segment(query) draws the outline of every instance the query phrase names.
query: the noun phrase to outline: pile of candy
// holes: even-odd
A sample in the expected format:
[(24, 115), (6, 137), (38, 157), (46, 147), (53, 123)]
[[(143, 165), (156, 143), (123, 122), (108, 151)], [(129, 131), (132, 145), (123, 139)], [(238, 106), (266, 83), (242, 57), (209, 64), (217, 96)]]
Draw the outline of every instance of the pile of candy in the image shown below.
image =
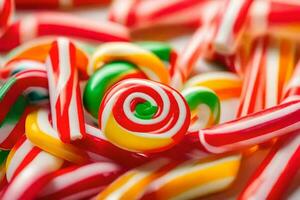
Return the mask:
[[(239, 173), (243, 157), (251, 155), (258, 149), (270, 149), (269, 153), (239, 195), (238, 199), (280, 199), (285, 195), (292, 178), (300, 167), (300, 85), (300, 66), (297, 40), (298, 34), (300, 3), (296, 1), (270, 0), (172, 0), (165, 1), (141, 0), (114, 0), (109, 11), (109, 22), (96, 22), (61, 12), (45, 11), (23, 17), (17, 21), (11, 20), (16, 8), (50, 8), (63, 9), (89, 5), (109, 5), (107, 0), (45, 0), (0, 0), (0, 50), (5, 56), (1, 57), (0, 80), (0, 199), (7, 200), (36, 199), (159, 199), (192, 199), (229, 189)], [(144, 29), (152, 29), (159, 35), (159, 27), (192, 27), (195, 31), (190, 41), (179, 55), (169, 44), (162, 42), (135, 42), (131, 37), (132, 33)], [(237, 99), (239, 103), (235, 118), (227, 122), (219, 122), (223, 103)], [(212, 64), (227, 67), (227, 71), (202, 72)]]

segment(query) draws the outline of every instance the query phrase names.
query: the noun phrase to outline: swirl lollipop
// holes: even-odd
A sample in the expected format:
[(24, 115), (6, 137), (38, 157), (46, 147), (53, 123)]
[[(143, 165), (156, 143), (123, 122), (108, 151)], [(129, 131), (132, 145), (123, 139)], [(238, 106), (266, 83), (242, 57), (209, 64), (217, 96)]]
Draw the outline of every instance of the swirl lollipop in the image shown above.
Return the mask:
[(188, 128), (190, 120), (190, 111), (183, 97), (175, 90), (167, 86), (155, 82), (139, 79), (128, 79), (118, 83), (107, 92), (100, 107), (99, 114), (99, 125), (102, 130), (109, 141), (123, 149), (136, 152), (155, 152), (162, 151), (171, 147), (177, 143), (185, 134)]

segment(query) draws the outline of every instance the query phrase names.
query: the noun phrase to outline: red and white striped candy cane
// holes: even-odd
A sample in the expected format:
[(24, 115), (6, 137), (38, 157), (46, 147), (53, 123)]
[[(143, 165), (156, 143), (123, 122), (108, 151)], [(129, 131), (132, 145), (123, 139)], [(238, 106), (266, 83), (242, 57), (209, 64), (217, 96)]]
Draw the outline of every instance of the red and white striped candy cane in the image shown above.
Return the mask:
[(242, 192), (239, 197), (240, 200), (253, 199), (281, 199), (288, 187), (291, 182), (291, 180), (296, 174), (299, 169), (300, 165), (300, 137), (299, 131), (294, 134), (289, 136), (288, 138), (284, 137), (277, 143), (275, 145), (256, 171), (255, 172)]
[(35, 197), (40, 190), (48, 181), (48, 175), (62, 166), (63, 160), (55, 157), (47, 153), (32, 145), (25, 137), (22, 137), (11, 151), (8, 157), (6, 165), (7, 167), (7, 177), (9, 181), (8, 185), (0, 195), (0, 198), (4, 200), (14, 199), (18, 200), (25, 199), (31, 199)]
[(214, 48), (218, 53), (225, 54), (233, 54), (237, 46), (239, 39), (245, 28), (246, 21), (248, 13), (252, 4), (253, 0), (241, 0), (237, 1), (233, 0), (224, 0), (224, 6), (221, 6), (217, 19), (217, 30), (216, 35), (213, 41)]
[(0, 36), (1, 36), (11, 21), (12, 15), (13, 17), (14, 9), (14, 5), (13, 0), (1, 0), (0, 3)]
[(250, 60), (246, 69), (245, 76), (241, 98), (241, 102), (238, 111), (238, 116), (244, 116), (250, 113), (256, 112), (279, 104), (282, 99), (282, 94), (284, 86), (286, 85), (290, 78), (293, 70), (296, 56), (296, 51), (295, 44), (291, 41), (282, 39), (280, 40), (276, 40), (269, 38), (262, 38), (255, 42)]
[(198, 25), (203, 23), (207, 17), (216, 11), (218, 2), (213, 2), (205, 0), (204, 1), (194, 0), (172, 0), (161, 2), (162, 1), (143, 0), (145, 1), (135, 0), (118, 0), (113, 3), (110, 12), (110, 20), (123, 24), (131, 29), (136, 29), (153, 27), (161, 25), (180, 25), (197, 27)]
[(0, 121), (3, 121), (10, 109), (17, 100), (19, 96), (27, 90), (33, 87), (38, 87), (47, 89), (48, 88), (47, 75), (45, 71), (46, 70), (25, 70), (23, 71), (18, 73), (9, 80), (11, 81), (6, 82), (5, 85), (7, 87), (2, 87), (1, 90), (1, 96), (0, 105), (1, 109), (0, 116)]
[(72, 199), (85, 199), (89, 197), (94, 196), (102, 190), (118, 177), (123, 171), (121, 167), (113, 163), (105, 162), (99, 162), (95, 163), (79, 166), (74, 166), (63, 169), (57, 171), (52, 174), (50, 179), (46, 186), (42, 189), (38, 195), (38, 199), (61, 199), (65, 198)]
[(0, 51), (7, 51), (12, 49), (25, 42), (33, 39), (39, 37), (52, 35), (53, 36), (65, 36), (97, 42), (120, 41), (129, 41), (129, 33), (127, 29), (121, 25), (111, 22), (94, 22), (90, 20), (84, 19), (68, 14), (56, 12), (42, 12), (37, 14), (29, 15), (10, 25), (6, 30), (4, 34), (0, 39)]
[[(295, 176), (300, 166), (300, 138), (299, 131), (294, 132), (296, 133), (286, 137), (279, 138), (279, 142), (274, 146), (268, 155), (256, 171), (241, 194), (239, 199), (279, 199), (285, 192), (291, 182), (291, 178)], [(290, 82), (285, 91), (285, 101), (291, 101), (299, 98), (300, 86), (300, 63), (298, 63), (297, 67)]]
[(36, 8), (41, 9), (39, 8), (54, 9), (58, 8), (61, 9), (75, 8), (77, 7), (88, 6), (105, 4), (109, 2), (109, 0), (45, 0), (42, 2), (38, 0), (15, 0), (16, 6), (18, 8), (30, 8), (28, 9)]
[(59, 38), (53, 43), (49, 53), (49, 57), (47, 58), (46, 65), (48, 80), (49, 88), (50, 104), (52, 116), (52, 122), (54, 129), (58, 131), (63, 142), (69, 143), (74, 140), (81, 139), (85, 136), (85, 127), (83, 111), (83, 107), (81, 99), (81, 95), (79, 85), (78, 73), (76, 69), (75, 63), (76, 57), (75, 46), (67, 39), (63, 38)]
[(300, 110), (300, 100), (295, 100), (293, 101), (287, 102), (259, 112), (252, 114), (246, 116), (208, 129), (200, 130), (198, 134), (194, 134), (188, 135), (187, 139), (199, 145), (200, 148), (212, 153), (220, 153), (242, 149), (263, 143), (269, 140), (300, 129), (300, 122), (299, 118)]

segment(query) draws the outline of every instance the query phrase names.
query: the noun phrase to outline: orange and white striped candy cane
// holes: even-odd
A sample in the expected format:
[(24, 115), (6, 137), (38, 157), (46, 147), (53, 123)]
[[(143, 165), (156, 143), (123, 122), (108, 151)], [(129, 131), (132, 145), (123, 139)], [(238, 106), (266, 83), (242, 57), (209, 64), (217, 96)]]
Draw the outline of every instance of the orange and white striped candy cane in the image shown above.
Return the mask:
[(67, 39), (63, 38), (59, 38), (52, 44), (46, 64), (49, 88), (49, 92), (53, 126), (59, 133), (62, 141), (68, 143), (73, 140), (82, 139), (85, 135), (85, 125), (83, 111), (83, 106), (81, 100), (81, 95), (79, 85), (78, 75), (75, 64), (76, 56), (75, 48), (74, 44)]
[(10, 23), (14, 12), (14, 5), (13, 0), (1, 0), (0, 3), (0, 36), (1, 36), (7, 27)]
[(213, 41), (214, 50), (221, 54), (233, 54), (237, 46), (237, 44), (245, 28), (246, 21), (248, 13), (252, 4), (253, 0), (241, 0), (237, 1), (233, 0), (225, 0), (223, 5), (221, 7), (217, 16), (217, 29), (215, 37)]

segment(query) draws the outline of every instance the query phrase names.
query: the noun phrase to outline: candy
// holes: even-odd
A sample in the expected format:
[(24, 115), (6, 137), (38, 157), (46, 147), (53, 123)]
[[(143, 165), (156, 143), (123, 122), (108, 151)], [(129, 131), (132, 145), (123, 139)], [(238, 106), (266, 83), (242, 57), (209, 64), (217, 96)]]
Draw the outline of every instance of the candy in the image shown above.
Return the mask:
[[(10, 181), (20, 173), (26, 168), (32, 164), (36, 164), (36, 162), (40, 161), (44, 159), (45, 162), (48, 161), (50, 162), (45, 164), (47, 164), (57, 166), (62, 164), (62, 160), (54, 157), (51, 155), (32, 145), (32, 143), (28, 140), (23, 135), (11, 150), (8, 156), (6, 164), (7, 174), (7, 180)], [(37, 164), (41, 164), (42, 166), (42, 163), (37, 163)]]
[[(38, 61), (43, 63), (45, 62), (50, 50), (52, 44), (54, 40), (55, 39), (43, 38), (39, 38), (23, 44), (19, 46), (10, 52), (9, 53), (6, 57), (6, 61), (4, 65), (5, 67), (0, 70), (4, 70), (14, 64), (23, 61), (24, 59), (27, 60)], [(86, 68), (88, 64), (89, 55), (86, 53), (84, 48), (82, 44), (78, 42), (76, 42), (76, 66), (80, 72), (80, 75), (79, 73), (81, 79), (87, 79), (88, 75), (87, 74), (87, 70)], [(30, 68), (30, 66), (26, 66), (26, 68)]]
[(12, 0), (2, 0), (0, 3), (0, 38), (1, 36), (9, 24), (10, 24), (12, 16), (14, 12), (14, 4)]
[(245, 23), (247, 18), (247, 15), (250, 9), (253, 0), (242, 0), (238, 1), (230, 0), (225, 0), (224, 4), (219, 11), (217, 18), (218, 18), (217, 23), (217, 30), (216, 35), (213, 41), (214, 48), (218, 53), (225, 54), (233, 54), (238, 44), (238, 40), (241, 36), (245, 27)]
[(240, 97), (242, 85), (242, 81), (236, 74), (228, 72), (210, 72), (208, 73), (204, 73), (193, 77), (186, 82), (185, 85), (186, 88), (198, 86), (201, 86), (209, 88), (215, 92), (220, 99), (221, 100), (225, 100), (227, 99)]
[(75, 45), (68, 40), (64, 38), (60, 38), (53, 43), (49, 53), (49, 56), (46, 62), (47, 75), (48, 79), (50, 101), (52, 117), (52, 122), (54, 129), (56, 129), (60, 135), (61, 140), (66, 143), (69, 143), (74, 140), (81, 139), (85, 136), (85, 131), (83, 111), (83, 107), (81, 101), (81, 96), (79, 85), (78, 75), (76, 70), (76, 66), (74, 60), (76, 60)]
[(300, 138), (298, 132), (288, 137), (290, 138), (282, 137), (283, 140), (276, 144), (268, 155), (250, 180), (246, 187), (240, 195), (238, 199), (279, 199), (284, 193), (291, 181), (291, 178), (295, 175), (299, 168), (299, 162)]
[(63, 160), (57, 158), (47, 153), (42, 151), (38, 148), (34, 146), (23, 136), (14, 147), (11, 151), (8, 157), (6, 165), (7, 171), (7, 177), (9, 181), (10, 181), (8, 185), (0, 195), (1, 199), (31, 199), (35, 197), (40, 190), (43, 185), (47, 183), (47, 176), (52, 172), (60, 168), (63, 164)]
[(269, 108), (273, 106), (277, 105), (282, 98), (282, 91), (284, 86), (290, 78), (294, 65), (296, 53), (294, 44), (290, 41), (286, 40), (275, 41), (267, 38), (263, 38), (258, 41), (254, 46), (251, 59), (247, 68), (245, 76), (245, 82), (242, 93), (241, 102), (239, 108), (238, 116), (245, 116), (246, 114), (262, 110), (264, 108)]
[(211, 3), (210, 1), (186, 0), (188, 1), (176, 0), (168, 1), (164, 2), (160, 2), (148, 0), (144, 1), (138, 1), (134, 0), (128, 1), (116, 0), (112, 5), (109, 16), (110, 20), (123, 24), (133, 29), (137, 29), (144, 28), (153, 27), (161, 25), (176, 25), (193, 26), (197, 26), (209, 15), (214, 11), (216, 7), (216, 3)]
[(19, 137), (23, 135), (25, 130), (25, 120), (27, 116), (28, 113), (30, 112), (31, 108), (26, 108), (26, 107), (28, 103), (26, 99), (22, 96), (20, 96), (13, 106), (11, 108), (7, 114), (4, 120), (1, 122), (0, 127), (0, 149), (11, 149), (15, 143), (19, 138)]
[(43, 36), (56, 35), (67, 36), (82, 39), (99, 42), (118, 41), (128, 41), (129, 37), (128, 30), (122, 26), (114, 23), (103, 22), (99, 23), (95, 23), (91, 21), (82, 19), (68, 14), (53, 12), (42, 12), (37, 14), (27, 16), (24, 18), (14, 23), (7, 28), (4, 34), (0, 39), (1, 46), (0, 47), (0, 51), (7, 51), (25, 42), (35, 38)]
[(170, 169), (176, 166), (176, 162), (172, 163), (169, 159), (164, 158), (160, 158), (154, 160), (139, 167), (130, 170), (121, 176), (97, 195), (95, 199), (99, 200), (102, 199), (138, 199), (143, 193), (148, 185), (154, 180), (161, 175), (165, 173)]
[(299, 121), (297, 117), (300, 111), (300, 103), (298, 100), (289, 102), (252, 114), (246, 116), (214, 127), (209, 129), (200, 130), (198, 134), (190, 134), (188, 140), (198, 143), (205, 150), (212, 153), (221, 153), (229, 151), (238, 150), (268, 141), (273, 138), (295, 131), (299, 129)]
[(241, 155), (230, 155), (217, 159), (191, 160), (183, 163), (170, 170), (165, 174), (153, 181), (147, 188), (145, 193), (141, 199), (184, 199), (191, 199), (198, 198), (202, 196), (224, 190), (226, 188), (233, 182), (237, 175), (239, 168)]
[(5, 181), (4, 179), (6, 179), (5, 176), (6, 171), (5, 167), (5, 163), (7, 156), (9, 153), (9, 151), (6, 151), (0, 150), (0, 188), (2, 187)]
[(50, 8), (57, 9), (55, 8), (63, 9), (67, 9), (77, 7), (87, 6), (98, 5), (104, 4), (108, 2), (108, 0), (87, 0), (89, 1), (83, 0), (76, 0), (66, 1), (48, 0), (41, 2), (37, 0), (15, 0), (16, 6), (18, 8), (31, 8), (29, 9), (36, 8), (41, 8), (52, 9)]
[(203, 128), (207, 128), (218, 123), (219, 122), (220, 114), (220, 103), (219, 99), (215, 93), (211, 90), (205, 87), (197, 86), (195, 87), (190, 87), (185, 89), (181, 92), (184, 97), (186, 100), (191, 112), (191, 123), (189, 127), (188, 132), (189, 133), (197, 132), (198, 130)]
[(146, 76), (134, 65), (128, 62), (120, 61), (116, 62), (112, 62), (107, 64), (95, 72), (89, 79), (87, 83), (84, 91), (83, 100), (84, 105), (87, 111), (97, 120), (99, 108), (104, 96), (108, 89), (112, 87), (116, 83), (122, 80), (129, 78), (146, 78)]
[(87, 198), (97, 194), (102, 190), (115, 179), (120, 175), (123, 170), (117, 165), (112, 163), (99, 162), (80, 166), (74, 166), (59, 170), (53, 173), (49, 181), (43, 188), (38, 195), (38, 199), (60, 199), (64, 198), (79, 199)]
[(63, 143), (60, 139), (58, 133), (53, 129), (51, 124), (49, 120), (49, 112), (45, 109), (40, 109), (36, 112), (33, 112), (27, 117), (26, 122), (26, 136), (32, 143), (45, 151), (50, 153), (58, 157), (73, 163), (78, 164), (82, 164), (86, 163), (90, 161), (109, 161), (113, 160), (125, 166), (134, 166), (142, 163), (145, 158), (144, 156), (139, 155), (119, 149), (107, 141), (103, 134), (100, 130), (89, 125), (85, 125), (87, 133), (85, 140), (74, 141), (74, 144)]
[(132, 44), (128, 43), (115, 42), (113, 43), (107, 43), (102, 45), (96, 50), (91, 59), (90, 63), (88, 67), (88, 73), (91, 74), (97, 69), (101, 67), (105, 64), (109, 62), (116, 61), (120, 60), (129, 62), (134, 64), (151, 80), (160, 82), (166, 84), (170, 84), (170, 76), (167, 70), (161, 60), (156, 56), (150, 52), (142, 48)]
[[(295, 176), (299, 168), (299, 158), (300, 146), (300, 137), (298, 131), (290, 135), (285, 137), (279, 138), (279, 140), (272, 149), (251, 178), (243, 191), (240, 195), (239, 199), (250, 199), (248, 198), (257, 199), (276, 199), (281, 197), (284, 193), (286, 189), (291, 182), (291, 177)], [(300, 67), (299, 63), (298, 63), (293, 75), (293, 76), (285, 90), (285, 102), (292, 101), (295, 99), (299, 99), (299, 90), (300, 84), (299, 80), (300, 71)], [(276, 173), (274, 174), (274, 170)]]
[(0, 89), (0, 106), (2, 110), (0, 114), (0, 121), (3, 121), (11, 108), (15, 103), (19, 97), (23, 93), (28, 89), (34, 87), (44, 88), (48, 88), (48, 85), (45, 70), (25, 70), (16, 74), (7, 81), (5, 83)]
[[(103, 99), (99, 112), (99, 126), (109, 141), (123, 149), (135, 152), (155, 152), (162, 151), (171, 147), (177, 143), (186, 134), (190, 119), (190, 113), (187, 105), (183, 97), (175, 90), (167, 86), (155, 82), (139, 79), (127, 79), (113, 86)], [(126, 140), (121, 139), (126, 137)]]

